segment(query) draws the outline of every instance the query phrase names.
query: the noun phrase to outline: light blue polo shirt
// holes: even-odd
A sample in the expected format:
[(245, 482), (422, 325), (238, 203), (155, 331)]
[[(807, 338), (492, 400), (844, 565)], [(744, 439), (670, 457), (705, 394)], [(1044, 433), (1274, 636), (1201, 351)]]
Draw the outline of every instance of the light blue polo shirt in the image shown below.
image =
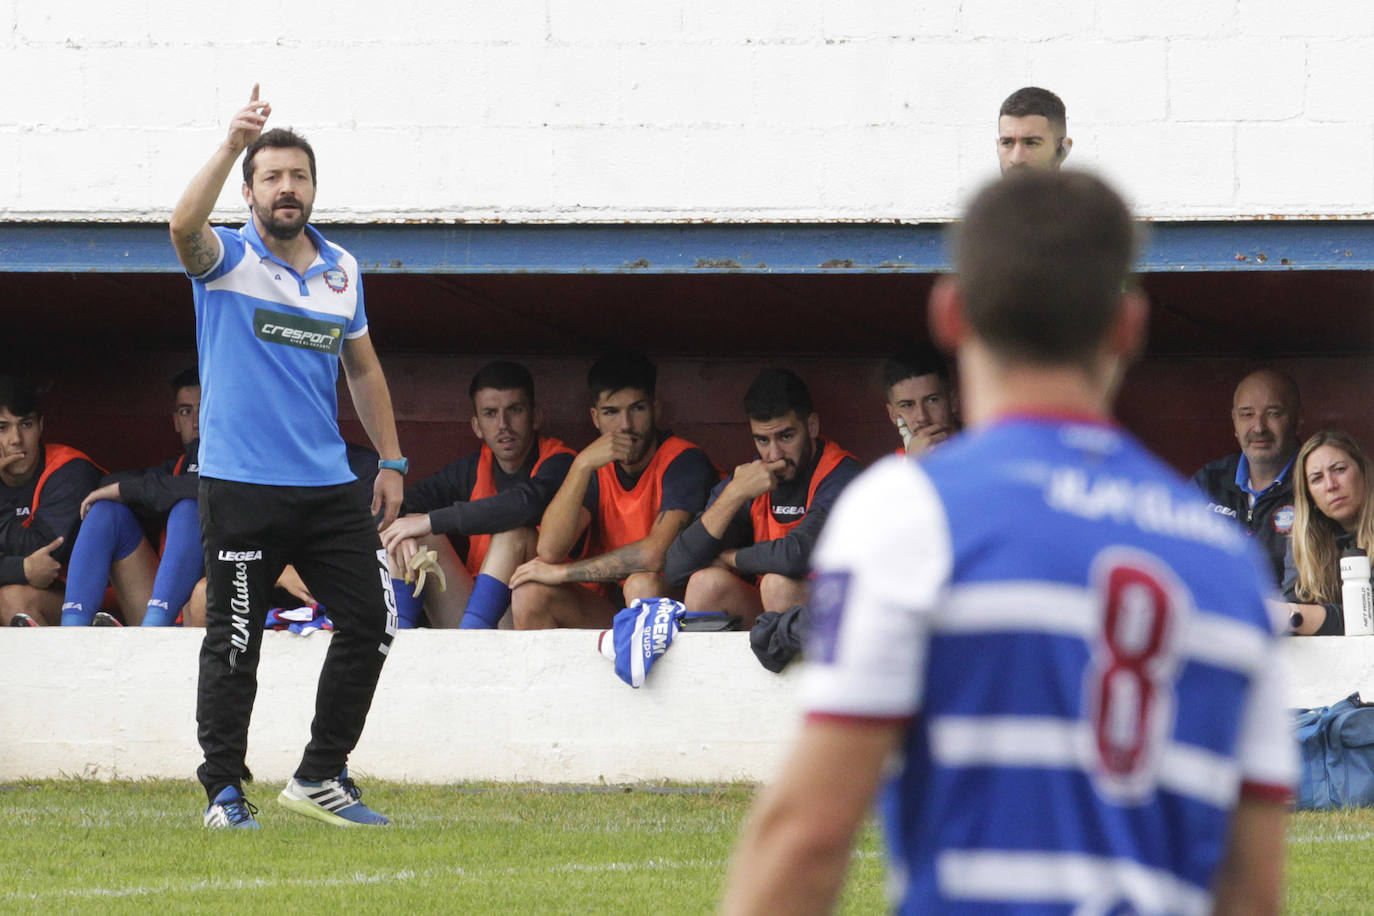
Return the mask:
[(368, 333), (361, 279), (356, 259), (307, 224), (305, 231), (318, 248), (318, 256), (302, 276), (267, 249), (251, 220), (239, 230), (215, 227), (222, 249), (220, 259), (205, 273), (192, 277), (202, 391), (200, 476), (250, 483), (289, 486), (324, 486), (354, 481), (338, 426), (337, 383), (342, 342)]

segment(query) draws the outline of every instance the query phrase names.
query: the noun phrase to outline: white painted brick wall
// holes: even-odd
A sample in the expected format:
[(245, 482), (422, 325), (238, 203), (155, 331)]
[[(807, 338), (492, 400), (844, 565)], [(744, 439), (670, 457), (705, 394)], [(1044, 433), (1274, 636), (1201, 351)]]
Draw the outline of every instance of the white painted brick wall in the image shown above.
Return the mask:
[[(935, 220), (951, 218), (974, 188), (995, 174), (995, 110), (1003, 97), (1022, 84), (1045, 84), (1066, 98), (1075, 145), (1070, 164), (1099, 169), (1117, 182), (1143, 215), (1162, 219), (1286, 215), (1374, 217), (1374, 3), (1313, 0), (1066, 0), (1049, 8), (997, 0), (664, 0), (513, 0), (500, 4), (462, 0), (335, 0), (326, 21), (308, 4), (268, 0), (232, 10), (181, 0), (0, 0), (0, 83), (9, 89), (0, 119), (0, 219), (161, 219), (209, 152), (256, 79), (274, 105), (273, 124), (297, 126), (318, 145), (322, 170), (320, 219), (500, 219), (561, 222), (636, 220)], [(239, 218), (244, 210), (233, 182), (220, 197), (223, 218)]]

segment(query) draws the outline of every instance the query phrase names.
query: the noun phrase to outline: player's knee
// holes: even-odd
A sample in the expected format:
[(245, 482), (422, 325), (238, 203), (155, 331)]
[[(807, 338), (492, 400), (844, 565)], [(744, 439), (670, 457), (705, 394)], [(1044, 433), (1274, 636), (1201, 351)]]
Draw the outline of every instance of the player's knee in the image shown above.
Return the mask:
[(514, 630), (532, 630), (553, 628), (556, 624), (552, 610), (553, 603), (556, 592), (553, 587), (539, 583), (525, 583), (514, 589), (511, 595), (511, 613)]
[(646, 599), (670, 596), (671, 591), (668, 587), (666, 580), (661, 573), (651, 572), (638, 572), (630, 575), (625, 581), (622, 589), (626, 603), (638, 599)]
[(692, 574), (687, 583), (684, 601), (689, 608), (694, 610), (711, 611), (718, 610), (726, 590), (740, 580), (729, 571), (719, 567), (707, 567)]
[(534, 557), (536, 552), (537, 536), (535, 529), (527, 527), (520, 527), (492, 535), (488, 552), (483, 564), (482, 572), (487, 572), (488, 567), (503, 566), (508, 564), (519, 565)]
[(771, 573), (762, 576), (759, 583), (761, 600), (765, 611), (783, 611), (795, 605), (805, 603), (807, 599), (807, 581)]
[(206, 601), (206, 580), (202, 577), (193, 588), (191, 597), (183, 610), (183, 626), (201, 628), (205, 627)]

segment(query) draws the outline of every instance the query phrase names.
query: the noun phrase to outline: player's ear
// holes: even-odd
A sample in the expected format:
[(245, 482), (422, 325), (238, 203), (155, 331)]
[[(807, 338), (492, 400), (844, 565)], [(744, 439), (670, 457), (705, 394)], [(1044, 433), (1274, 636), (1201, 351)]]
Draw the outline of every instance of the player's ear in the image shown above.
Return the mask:
[(471, 428), (474, 434), (480, 441), (482, 437), (476, 414), (474, 414), (470, 421)]
[(242, 185), (242, 195), (245, 203), (251, 208), (252, 204), (252, 189), (250, 184), (245, 181)]
[(537, 433), (541, 426), (543, 421), (542, 408), (537, 405), (533, 407), (531, 414), (531, 427), (533, 431)]
[(820, 428), (819, 415), (813, 410), (808, 417), (807, 421), (808, 433), (809, 437), (814, 440), (819, 434)]
[(931, 291), (928, 304), (928, 329), (932, 342), (943, 351), (953, 353), (967, 334), (967, 327), (963, 314), (963, 298), (954, 275), (943, 275), (937, 279)]
[(1056, 152), (1056, 161), (1062, 163), (1068, 156), (1073, 144), (1073, 140), (1068, 137), (1063, 137), (1059, 143)]
[(1135, 361), (1143, 353), (1148, 335), (1148, 303), (1145, 296), (1138, 289), (1130, 288), (1122, 293), (1117, 314), (1108, 333), (1108, 347), (1110, 353), (1128, 364)]

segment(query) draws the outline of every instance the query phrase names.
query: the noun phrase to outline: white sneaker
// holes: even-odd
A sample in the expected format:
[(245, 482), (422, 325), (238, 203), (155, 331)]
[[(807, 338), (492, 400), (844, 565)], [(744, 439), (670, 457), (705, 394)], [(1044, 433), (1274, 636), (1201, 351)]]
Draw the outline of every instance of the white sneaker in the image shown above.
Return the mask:
[(360, 801), (361, 791), (349, 776), (346, 767), (338, 777), (316, 782), (292, 778), (278, 796), (278, 803), (289, 810), (337, 826), (386, 825), (390, 823), (386, 817), (370, 809)]

